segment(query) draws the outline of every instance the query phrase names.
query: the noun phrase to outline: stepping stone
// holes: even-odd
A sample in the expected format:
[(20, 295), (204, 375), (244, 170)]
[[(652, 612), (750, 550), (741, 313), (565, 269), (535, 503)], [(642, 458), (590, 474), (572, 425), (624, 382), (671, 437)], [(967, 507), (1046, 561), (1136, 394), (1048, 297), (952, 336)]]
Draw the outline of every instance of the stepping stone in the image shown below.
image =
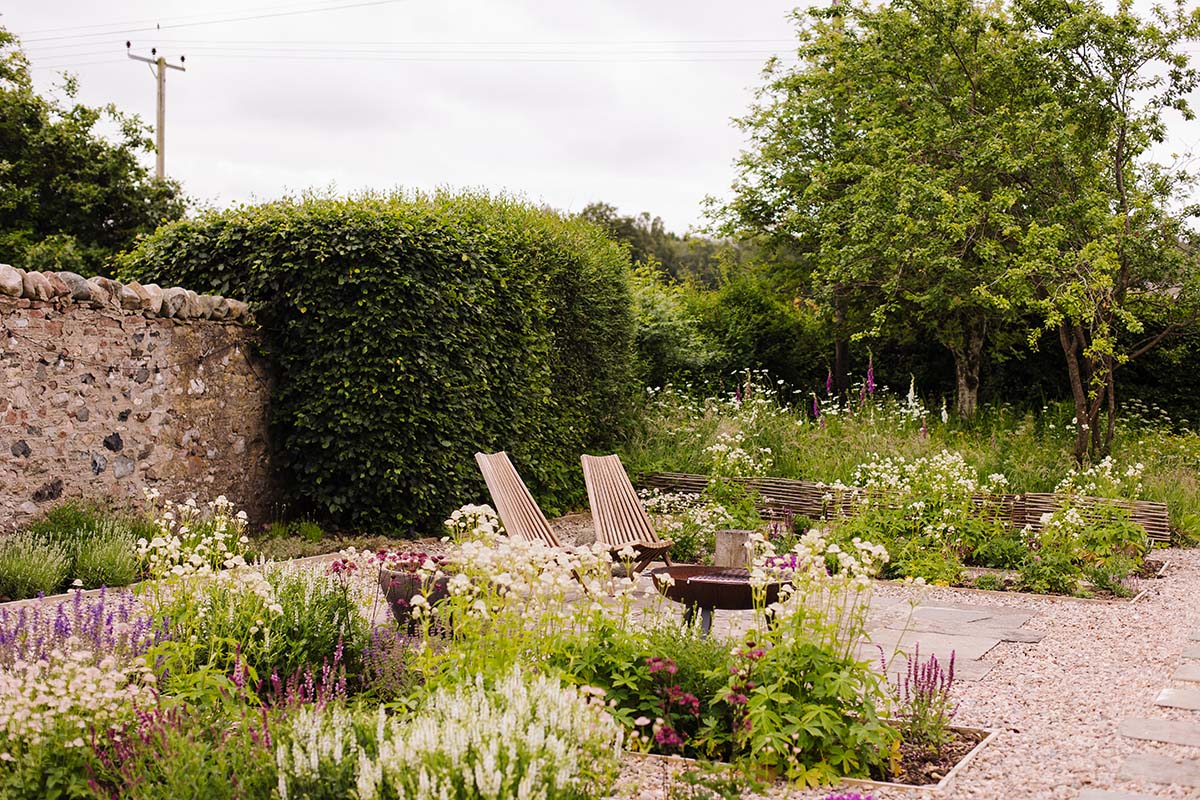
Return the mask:
[(1161, 719), (1148, 719), (1133, 718), (1123, 720), (1118, 727), (1117, 733), (1124, 737), (1182, 745), (1200, 747), (1200, 726), (1189, 722)]
[(1155, 705), (1179, 708), (1190, 710), (1200, 710), (1200, 690), (1186, 689), (1165, 688), (1156, 696)]
[(898, 648), (904, 652), (911, 652), (919, 643), (921, 656), (936, 655), (941, 662), (948, 663), (951, 652), (955, 652), (956, 660), (978, 660), (999, 642), (999, 638), (992, 636), (977, 636), (941, 633), (932, 633), (900, 630), (888, 628), (870, 631), (871, 644), (880, 644), (887, 654)]
[(969, 610), (935, 606), (922, 606), (915, 609), (912, 614), (914, 620), (926, 620), (951, 624), (960, 625), (980, 620), (987, 619), (991, 614), (987, 609), (973, 609)]
[(1200, 762), (1192, 760), (1178, 761), (1166, 756), (1151, 754), (1138, 754), (1127, 759), (1121, 767), (1119, 775), (1122, 779), (1146, 781), (1156, 783), (1186, 786), (1200, 786)]
[(1200, 682), (1200, 664), (1188, 662), (1183, 662), (1172, 675), (1172, 680), (1181, 681), (1185, 681)]
[(1200, 645), (1192, 645), (1185, 649), (1182, 654), (1182, 658), (1187, 659), (1200, 659)]
[(955, 635), (967, 635), (998, 639), (1003, 642), (1036, 643), (1042, 640), (1046, 634), (1036, 631), (1010, 628), (995, 624), (990, 618), (979, 621), (961, 625), (930, 620), (913, 620), (908, 626), (910, 631), (928, 632)]
[[(960, 659), (956, 657), (955, 668), (955, 681), (975, 681), (982, 680), (994, 667), (994, 663), (975, 660)], [(872, 645), (859, 645), (857, 652), (858, 658), (869, 661), (874, 670), (879, 671), (879, 650)], [(897, 671), (902, 674), (907, 670), (906, 653), (900, 652), (888, 663), (888, 679), (894, 683)], [(884, 652), (890, 657), (890, 650)]]
[(1077, 800), (1157, 800), (1157, 798), (1146, 795), (1095, 789), (1085, 789), (1079, 795)]

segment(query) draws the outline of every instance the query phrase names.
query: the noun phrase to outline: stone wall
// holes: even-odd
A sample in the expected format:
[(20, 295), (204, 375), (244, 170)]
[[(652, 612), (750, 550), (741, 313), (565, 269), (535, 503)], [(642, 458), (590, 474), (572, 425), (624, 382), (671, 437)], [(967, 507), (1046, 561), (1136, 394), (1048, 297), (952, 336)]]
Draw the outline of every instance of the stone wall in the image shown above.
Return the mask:
[(170, 499), (210, 499), (223, 493), (257, 521), (269, 518), (273, 499), (267, 430), (268, 387), (266, 364), (253, 357), (255, 338), (244, 303), (176, 289), (161, 289), (61, 273), (25, 272), (0, 264), (0, 528), (10, 528), (66, 498), (108, 499), (118, 505), (141, 504), (143, 487), (155, 487)]

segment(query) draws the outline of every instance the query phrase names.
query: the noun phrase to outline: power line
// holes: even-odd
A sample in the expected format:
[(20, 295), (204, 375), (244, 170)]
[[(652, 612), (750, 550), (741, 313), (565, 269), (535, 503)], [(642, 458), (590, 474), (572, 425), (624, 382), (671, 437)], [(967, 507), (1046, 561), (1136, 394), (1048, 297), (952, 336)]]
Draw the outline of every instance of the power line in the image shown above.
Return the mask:
[[(733, 44), (787, 44), (796, 42), (794, 38), (671, 39), (594, 39), (572, 40), (562, 39), (544, 40), (368, 40), (230, 39), (226, 40), (208, 39), (176, 39), (155, 37), (157, 42), (195, 46), (214, 45), (277, 45), (386, 46), (408, 47), (419, 46), (557, 46), (610, 46)], [(56, 49), (94, 46), (93, 42), (58, 45), (42, 45), (25, 49)]]
[(50, 41), (104, 37), (113, 35), (231, 23), (342, 10), (392, 4), (407, 1), (405, 0), (364, 0), (366, 1), (318, 8), (231, 17), (200, 21), (164, 24), (157, 24), (151, 27), (141, 27), (121, 28), (95, 33), (42, 37), (23, 40), (22, 44)]
[[(430, 63), (584, 63), (607, 64), (635, 63), (640, 64), (663, 63), (762, 63), (769, 55), (746, 57), (663, 56), (659, 57), (615, 56), (586, 57), (532, 56), (495, 57), (481, 56), (454, 56), (438, 57), (416, 56), (380, 56), (277, 54), (229, 54), (220, 56), (222, 61), (309, 61), (313, 62)], [(91, 62), (69, 62), (35, 65), (33, 69), (61, 69), (92, 64), (116, 63), (116, 60), (103, 60)]]
[[(218, 55), (234, 54), (273, 55), (362, 56), (453, 57), (562, 56), (595, 57), (673, 56), (677, 55), (700, 56), (767, 56), (778, 52), (774, 49), (742, 49), (662, 48), (632, 51), (607, 49), (586, 51), (574, 48), (487, 50), (455, 49), (438, 50), (364, 49), (351, 50), (332, 48), (255, 48), (247, 47), (199, 46), (188, 49), (191, 54), (197, 52)], [(47, 60), (87, 57), (112, 53), (111, 48), (77, 53), (43, 56)]]
[[(57, 27), (38, 29), (27, 31), (28, 34), (61, 33), (90, 30), (98, 28), (111, 28), (123, 25), (160, 24), (165, 21), (172, 22), (191, 20), (212, 16), (213, 11), (208, 13), (188, 14), (163, 18), (161, 17), (105, 23), (95, 23), (86, 25)], [(299, 5), (323, 5), (330, 0), (309, 0), (309, 2), (299, 4), (295, 2), (240, 10), (238, 13), (254, 13), (267, 12), (288, 9), (294, 9)]]

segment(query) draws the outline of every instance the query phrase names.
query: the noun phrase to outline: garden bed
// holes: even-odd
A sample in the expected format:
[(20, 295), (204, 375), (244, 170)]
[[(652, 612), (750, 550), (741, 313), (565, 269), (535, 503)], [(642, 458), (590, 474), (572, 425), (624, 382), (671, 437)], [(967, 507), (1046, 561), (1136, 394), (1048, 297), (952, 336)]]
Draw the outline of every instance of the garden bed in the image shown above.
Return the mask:
[[(942, 752), (933, 757), (907, 753), (901, 763), (901, 772), (891, 780), (878, 780), (854, 778), (842, 778), (840, 785), (853, 788), (903, 790), (925, 794), (930, 792), (941, 793), (961, 774), (983, 749), (999, 737), (1001, 730), (956, 726), (951, 728), (954, 737)], [(682, 756), (634, 752), (629, 751), (626, 758), (651, 764), (659, 763), (682, 770), (713, 769), (736, 769), (735, 765), (718, 762), (707, 762)], [(774, 794), (774, 788), (769, 784), (761, 794)], [(786, 791), (787, 784), (779, 782), (777, 788)]]

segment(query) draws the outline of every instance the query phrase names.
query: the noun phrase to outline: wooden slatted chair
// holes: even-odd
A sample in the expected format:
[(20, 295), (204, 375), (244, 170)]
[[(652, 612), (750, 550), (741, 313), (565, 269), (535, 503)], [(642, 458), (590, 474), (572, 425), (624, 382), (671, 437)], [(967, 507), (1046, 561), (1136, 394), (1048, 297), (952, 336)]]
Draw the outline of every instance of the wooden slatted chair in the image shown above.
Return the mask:
[(482, 473), (500, 519), (509, 536), (533, 542), (541, 542), (549, 547), (560, 548), (561, 544), (551, 528), (544, 515), (517, 472), (505, 451), (490, 454), (476, 453), (475, 458)]
[(619, 552), (631, 547), (636, 553), (632, 568), (634, 574), (646, 568), (650, 562), (659, 559), (670, 565), (668, 552), (673, 542), (658, 537), (642, 504), (634, 489), (618, 455), (599, 456), (582, 455), (581, 460), (597, 541), (607, 545), (614, 560), (624, 561)]

